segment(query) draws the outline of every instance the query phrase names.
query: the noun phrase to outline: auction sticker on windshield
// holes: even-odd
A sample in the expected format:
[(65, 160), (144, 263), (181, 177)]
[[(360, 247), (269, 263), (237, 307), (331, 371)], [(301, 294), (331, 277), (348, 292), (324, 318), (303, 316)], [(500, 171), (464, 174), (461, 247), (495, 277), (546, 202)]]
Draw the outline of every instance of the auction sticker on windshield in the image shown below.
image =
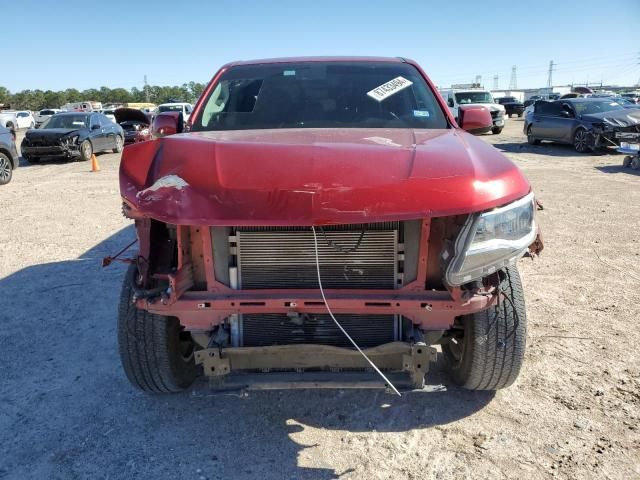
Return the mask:
[(408, 80), (401, 76), (398, 76), (392, 80), (381, 85), (373, 89), (366, 94), (378, 102), (380, 102), (402, 90), (412, 85), (412, 81)]

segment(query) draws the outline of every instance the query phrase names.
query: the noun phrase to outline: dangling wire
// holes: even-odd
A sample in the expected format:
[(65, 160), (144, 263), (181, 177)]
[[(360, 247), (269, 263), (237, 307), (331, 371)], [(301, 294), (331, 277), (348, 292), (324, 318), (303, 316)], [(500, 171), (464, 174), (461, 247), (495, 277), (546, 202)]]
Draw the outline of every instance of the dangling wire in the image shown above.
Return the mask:
[(318, 283), (321, 295), (326, 307), (328, 313), (338, 327), (358, 351), (367, 361), (371, 366), (382, 378), (398, 396), (402, 396), (396, 388), (360, 348), (338, 321), (331, 310), (323, 289), (320, 270), (320, 266), (318, 248), (318, 242), (315, 227), (311, 226), (314, 239), (315, 255), (317, 275)]

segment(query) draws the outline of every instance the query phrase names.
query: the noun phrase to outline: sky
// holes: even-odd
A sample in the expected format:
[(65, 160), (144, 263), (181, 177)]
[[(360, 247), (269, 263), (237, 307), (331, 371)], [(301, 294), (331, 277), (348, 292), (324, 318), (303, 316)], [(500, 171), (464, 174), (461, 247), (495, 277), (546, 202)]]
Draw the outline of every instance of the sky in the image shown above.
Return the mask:
[(554, 60), (553, 85), (590, 82), (631, 85), (640, 81), (640, 0), (513, 1), (313, 0), (280, 1), (274, 0), (104, 0), (93, 2), (70, 0), (5, 0), (0, 3), (0, 19), (4, 50), (0, 58), (0, 85), (14, 92), (26, 89), (41, 89), (142, 87), (145, 74), (152, 85), (179, 85), (190, 81), (208, 82), (218, 68), (229, 61), (288, 56), (348, 55), (401, 56), (417, 60), (436, 84), (446, 88), (452, 83), (469, 83), (479, 74), (485, 87), (492, 88), (497, 74), (499, 88), (508, 88), (514, 64), (519, 88), (546, 87), (549, 62)]

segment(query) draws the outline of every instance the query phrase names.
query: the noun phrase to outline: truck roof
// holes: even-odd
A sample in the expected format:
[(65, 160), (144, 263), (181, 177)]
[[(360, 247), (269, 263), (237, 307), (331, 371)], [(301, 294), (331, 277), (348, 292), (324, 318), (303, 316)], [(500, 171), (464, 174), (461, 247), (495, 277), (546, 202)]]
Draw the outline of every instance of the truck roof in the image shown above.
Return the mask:
[(365, 56), (305, 56), (301, 57), (284, 57), (248, 60), (232, 61), (225, 66), (250, 65), (265, 64), (288, 63), (319, 62), (377, 62), (400, 63), (404, 63), (406, 60), (400, 57), (387, 57)]

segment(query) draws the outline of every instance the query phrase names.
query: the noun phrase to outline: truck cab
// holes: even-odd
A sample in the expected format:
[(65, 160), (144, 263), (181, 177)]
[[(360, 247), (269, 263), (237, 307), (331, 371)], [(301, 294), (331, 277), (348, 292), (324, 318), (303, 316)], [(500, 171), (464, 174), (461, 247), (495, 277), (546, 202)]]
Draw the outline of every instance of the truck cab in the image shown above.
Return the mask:
[(494, 98), (490, 92), (486, 90), (478, 88), (462, 89), (455, 89), (441, 89), (440, 92), (446, 102), (449, 109), (455, 118), (459, 120), (459, 112), (460, 106), (477, 105), (489, 107), (493, 122), (492, 133), (497, 134), (501, 133), (504, 126), (505, 107), (495, 102)]

